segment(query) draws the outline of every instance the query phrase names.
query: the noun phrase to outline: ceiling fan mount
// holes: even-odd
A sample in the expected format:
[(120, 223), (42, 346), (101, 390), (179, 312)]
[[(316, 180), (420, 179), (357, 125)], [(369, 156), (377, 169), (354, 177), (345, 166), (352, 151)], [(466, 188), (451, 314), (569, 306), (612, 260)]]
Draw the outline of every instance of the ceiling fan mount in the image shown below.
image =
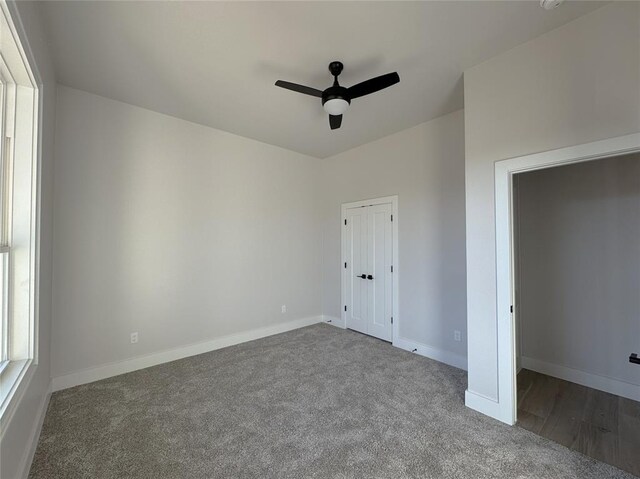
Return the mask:
[(340, 61), (334, 61), (329, 64), (329, 71), (334, 77), (334, 84), (323, 91), (314, 88), (279, 80), (274, 85), (304, 94), (321, 98), (323, 107), (329, 115), (329, 119), (331, 130), (340, 128), (342, 120), (342, 114), (346, 111), (350, 104), (352, 99), (367, 95), (383, 89), (399, 82), (399, 75), (395, 72), (370, 79), (348, 88), (341, 86), (338, 81), (338, 77), (343, 70), (344, 66)]
[(329, 64), (329, 70), (334, 77), (336, 77), (340, 75), (344, 67), (344, 65), (339, 61), (334, 61)]

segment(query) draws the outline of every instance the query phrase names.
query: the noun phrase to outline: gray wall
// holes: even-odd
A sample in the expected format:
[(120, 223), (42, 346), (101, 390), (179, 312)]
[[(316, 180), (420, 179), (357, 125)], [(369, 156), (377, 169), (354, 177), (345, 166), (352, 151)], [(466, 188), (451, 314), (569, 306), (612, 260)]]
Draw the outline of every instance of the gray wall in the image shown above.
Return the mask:
[(465, 72), (465, 134), (467, 291), (469, 391), (489, 404), (498, 401), (498, 383), (495, 242), (494, 162), (502, 159), (639, 132), (640, 128), (640, 2), (614, 2)]
[(48, 50), (47, 40), (44, 36), (38, 5), (34, 2), (10, 2), (9, 6), (16, 23), (21, 21), (26, 35), (21, 39), (24, 45), (28, 43), (43, 83), (41, 92), (43, 101), (42, 120), (41, 168), (40, 177), (41, 184), (40, 211), (41, 216), (40, 231), (38, 309), (39, 313), (38, 336), (38, 362), (33, 374), (29, 379), (23, 381), (16, 396), (21, 398), (11, 417), (2, 418), (0, 452), (0, 477), (7, 478), (19, 477), (29, 465), (39, 430), (42, 408), (48, 397), (50, 381), (50, 355), (52, 284), (52, 231), (53, 153), (55, 121), (55, 76)]
[[(320, 245), (321, 232), (318, 223), (318, 160), (310, 157), (66, 87), (58, 87), (55, 188), (53, 376), (58, 376), (95, 366), (321, 314)], [(139, 343), (130, 345), (130, 332), (139, 332)], [(281, 314), (281, 304), (287, 304), (287, 314)]]
[(525, 173), (517, 176), (519, 247), (519, 318), (521, 330), (521, 356), (635, 384), (640, 384), (640, 368), (628, 362), (628, 354), (640, 351), (640, 154), (620, 157)]
[[(55, 283), (53, 349), (53, 376), (60, 376), (85, 369), (285, 321), (320, 315), (340, 316), (340, 204), (364, 198), (398, 194), (400, 207), (400, 332), (403, 337), (446, 352), (459, 364), (466, 364), (464, 225), (463, 114), (462, 110), (323, 161), (62, 86), (58, 90), (55, 191)], [(128, 334), (139, 331), (140, 343), (131, 346)], [(453, 341), (453, 330), (462, 331), (462, 342)], [(282, 315), (280, 305), (287, 304), (287, 313)]]
[[(341, 278), (341, 203), (398, 194), (399, 266), (400, 337), (404, 338), (454, 355), (453, 359), (465, 364), (466, 349), (464, 189), (464, 111), (458, 111), (321, 161), (322, 168), (323, 290), (323, 314), (341, 318), (340, 290)], [(454, 330), (462, 331), (462, 341), (454, 342)]]

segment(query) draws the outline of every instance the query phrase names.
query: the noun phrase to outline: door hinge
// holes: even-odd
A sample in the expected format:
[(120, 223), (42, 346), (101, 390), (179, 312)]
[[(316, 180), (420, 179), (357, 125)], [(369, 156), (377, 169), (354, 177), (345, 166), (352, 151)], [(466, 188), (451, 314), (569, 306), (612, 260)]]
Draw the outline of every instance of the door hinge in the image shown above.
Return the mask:
[(513, 305), (511, 305), (510, 308), (510, 312), (513, 313), (514, 307), (513, 309)]
[(347, 262), (345, 262), (344, 264), (345, 270), (347, 267)]
[(344, 220), (344, 224), (346, 227), (347, 223), (347, 219)]
[(347, 307), (345, 304), (344, 309), (345, 313), (347, 311)]
[(393, 222), (393, 215), (391, 215), (391, 222)]
[(391, 317), (391, 324), (393, 324), (393, 317)]
[(393, 272), (393, 265), (392, 264), (390, 269), (392, 274)]

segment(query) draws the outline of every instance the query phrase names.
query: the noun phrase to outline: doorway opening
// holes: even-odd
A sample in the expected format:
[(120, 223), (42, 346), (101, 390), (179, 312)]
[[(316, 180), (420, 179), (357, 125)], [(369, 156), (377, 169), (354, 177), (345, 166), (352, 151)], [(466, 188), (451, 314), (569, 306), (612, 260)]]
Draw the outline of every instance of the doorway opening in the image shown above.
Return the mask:
[(515, 305), (513, 202), (513, 176), (519, 173), (575, 163), (615, 157), (640, 152), (640, 133), (620, 137), (499, 161), (494, 164), (495, 193), (496, 247), (496, 291), (497, 357), (496, 369), (498, 381), (498, 397), (491, 411), (492, 416), (506, 423), (513, 425), (517, 422), (517, 380), (515, 319), (517, 312)]
[(513, 175), (513, 227), (514, 307), (517, 377), (517, 425), (574, 450), (640, 476), (640, 367), (629, 361), (630, 354), (640, 349), (640, 192), (640, 152), (521, 173)]
[(386, 197), (343, 204), (341, 213), (342, 225), (342, 318), (344, 327), (390, 342), (396, 337), (399, 319), (398, 308), (398, 205), (397, 196)]

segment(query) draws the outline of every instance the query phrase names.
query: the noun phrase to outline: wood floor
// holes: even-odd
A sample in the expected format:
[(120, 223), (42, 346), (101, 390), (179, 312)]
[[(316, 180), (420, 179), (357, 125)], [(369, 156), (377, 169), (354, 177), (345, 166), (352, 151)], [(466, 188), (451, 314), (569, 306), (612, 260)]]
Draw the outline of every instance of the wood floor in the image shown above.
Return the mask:
[(518, 375), (518, 425), (533, 432), (586, 455), (615, 466), (640, 477), (640, 402), (627, 399), (524, 369)]

